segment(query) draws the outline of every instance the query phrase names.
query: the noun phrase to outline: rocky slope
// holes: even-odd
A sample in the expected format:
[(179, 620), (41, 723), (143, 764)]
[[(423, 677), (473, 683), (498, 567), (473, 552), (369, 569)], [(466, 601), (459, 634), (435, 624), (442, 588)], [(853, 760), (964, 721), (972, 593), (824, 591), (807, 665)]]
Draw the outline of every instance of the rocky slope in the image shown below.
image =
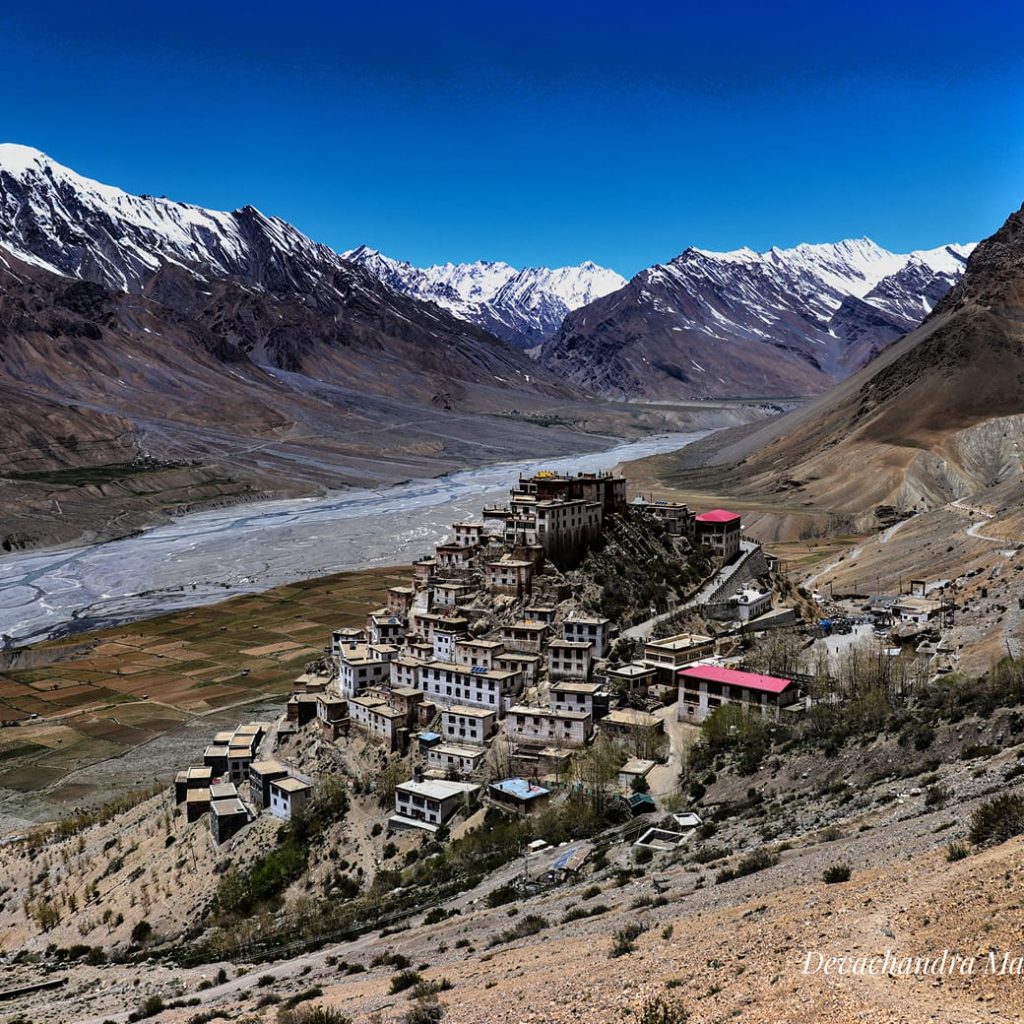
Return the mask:
[(365, 246), (344, 253), (346, 259), (365, 267), (396, 291), (440, 306), (461, 319), (480, 326), (518, 348), (532, 348), (556, 333), (570, 312), (625, 285), (625, 279), (616, 273), (588, 261), (577, 266), (552, 269), (544, 267), (517, 270), (505, 263), (480, 261), (467, 264), (448, 264), (418, 268), (407, 262), (395, 260)]
[(605, 395), (635, 397), (789, 396), (818, 393), (866, 363), (899, 336), (916, 327), (963, 272), (972, 245), (954, 245), (905, 255), (888, 252), (866, 238), (759, 253), (746, 249), (721, 254), (690, 248), (669, 263), (643, 270), (623, 288), (569, 314), (558, 334), (542, 345), (538, 362), (564, 377)]

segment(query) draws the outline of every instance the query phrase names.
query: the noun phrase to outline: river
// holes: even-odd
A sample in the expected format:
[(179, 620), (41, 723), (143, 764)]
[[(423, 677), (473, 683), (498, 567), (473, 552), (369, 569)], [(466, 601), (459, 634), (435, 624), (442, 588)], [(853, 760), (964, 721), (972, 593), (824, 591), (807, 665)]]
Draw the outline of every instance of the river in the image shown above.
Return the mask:
[(544, 468), (569, 472), (606, 470), (624, 462), (679, 449), (710, 432), (661, 434), (599, 452), (559, 458), (495, 464), (431, 479), (417, 479), (385, 490), (353, 489), (313, 498), (263, 502), (198, 513), (117, 541), (75, 548), (18, 553), (0, 557), (0, 633), (6, 646), (21, 645), (64, 633), (140, 619), (172, 610), (214, 602), (239, 593), (260, 591), (296, 580), (375, 565), (403, 564), (430, 552), (460, 518), (478, 517), (483, 505), (503, 498), (519, 474)]

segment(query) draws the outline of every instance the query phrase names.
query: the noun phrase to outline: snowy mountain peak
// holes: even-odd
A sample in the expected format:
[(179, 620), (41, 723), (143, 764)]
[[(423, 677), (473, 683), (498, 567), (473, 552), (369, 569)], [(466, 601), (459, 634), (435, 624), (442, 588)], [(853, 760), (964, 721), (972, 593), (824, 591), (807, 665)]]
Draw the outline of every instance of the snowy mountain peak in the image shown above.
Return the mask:
[(93, 280), (120, 291), (139, 292), (162, 266), (177, 265), (203, 278), (236, 277), (262, 288), (309, 286), (321, 277), (325, 266), (338, 266), (339, 257), (280, 219), (267, 216), (249, 205), (228, 214), (149, 195), (137, 196), (80, 175), (29, 146), (0, 144), (0, 243), (17, 257), (62, 275)]
[[(782, 275), (793, 285), (803, 281), (820, 289), (823, 303), (836, 309), (846, 296), (864, 298), (886, 278), (898, 273), (910, 263), (920, 262), (936, 274), (959, 276), (975, 243), (949, 245), (930, 250), (922, 250), (904, 254), (890, 252), (866, 237), (829, 243), (803, 243), (791, 248), (773, 247), (762, 253), (747, 247), (723, 253), (690, 247), (664, 267), (685, 271), (688, 265), (698, 262), (717, 265), (739, 265), (746, 271)], [(641, 273), (650, 274), (655, 268)]]
[(407, 262), (392, 259), (367, 246), (361, 246), (343, 254), (344, 258), (362, 265), (391, 288), (425, 301), (433, 302), (466, 321), (478, 324), (516, 347), (527, 348), (538, 344), (557, 330), (569, 312), (622, 287), (626, 282), (619, 274), (588, 261), (577, 266), (556, 268), (535, 267), (519, 270), (501, 261), (478, 261), (471, 263), (448, 263), (419, 268)]
[(567, 315), (560, 332), (544, 343), (538, 357), (541, 364), (595, 391), (618, 397), (652, 396), (721, 397), (743, 395), (787, 395), (821, 390), (863, 365), (895, 339), (916, 327), (961, 276), (973, 246), (956, 244), (910, 253), (892, 253), (867, 237), (828, 243), (810, 243), (758, 252), (746, 247), (722, 253), (691, 247), (670, 261), (639, 272), (625, 288)]
[(31, 169), (38, 168), (45, 163), (50, 163), (49, 158), (39, 150), (31, 147), (14, 143), (0, 143), (0, 167), (12, 174), (23, 174)]

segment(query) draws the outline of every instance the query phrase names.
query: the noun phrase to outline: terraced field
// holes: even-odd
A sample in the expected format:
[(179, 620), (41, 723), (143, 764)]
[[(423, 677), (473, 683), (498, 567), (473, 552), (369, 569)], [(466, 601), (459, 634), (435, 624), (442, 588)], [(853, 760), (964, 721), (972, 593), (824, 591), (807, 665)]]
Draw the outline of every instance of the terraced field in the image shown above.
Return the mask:
[(368, 611), (381, 605), (386, 587), (407, 580), (407, 570), (387, 568), (337, 574), (90, 634), (45, 643), (6, 658), (10, 667), (0, 668), (0, 720), (13, 724), (0, 730), (0, 832), (104, 801), (125, 789), (167, 779), (206, 745), (220, 723), (231, 725), (264, 709), (274, 712), (307, 662), (321, 653), (333, 628), (362, 624)]

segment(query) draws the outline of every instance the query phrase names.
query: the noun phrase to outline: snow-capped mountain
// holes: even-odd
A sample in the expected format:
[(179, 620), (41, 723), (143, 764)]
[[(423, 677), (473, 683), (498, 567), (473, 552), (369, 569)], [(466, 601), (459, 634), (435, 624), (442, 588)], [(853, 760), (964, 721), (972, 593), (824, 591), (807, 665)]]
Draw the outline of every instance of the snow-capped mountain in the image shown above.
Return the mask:
[(691, 247), (670, 262), (643, 270), (623, 288), (569, 314), (559, 332), (542, 346), (538, 360), (565, 377), (609, 395), (698, 397), (752, 395), (788, 395), (818, 392), (861, 366), (899, 336), (916, 327), (962, 274), (973, 245), (953, 245), (905, 254), (892, 253), (866, 238), (757, 252), (747, 248), (721, 254)]
[(120, 290), (138, 293), (161, 266), (177, 265), (203, 278), (230, 277), (270, 289), (309, 288), (326, 269), (340, 266), (340, 257), (327, 247), (314, 242), (286, 222), (264, 215), (250, 205), (232, 212), (220, 212), (152, 196), (137, 196), (84, 177), (30, 147), (0, 143), (0, 242), (16, 256), (59, 274), (90, 280)]
[(418, 299), (435, 303), (462, 319), (482, 327), (518, 348), (528, 348), (538, 345), (557, 331), (569, 312), (624, 286), (627, 282), (619, 274), (588, 261), (576, 266), (552, 269), (541, 267), (518, 270), (503, 262), (450, 263), (419, 268), (407, 262), (392, 259), (371, 248), (362, 246), (343, 254), (345, 258), (362, 265), (393, 289)]

